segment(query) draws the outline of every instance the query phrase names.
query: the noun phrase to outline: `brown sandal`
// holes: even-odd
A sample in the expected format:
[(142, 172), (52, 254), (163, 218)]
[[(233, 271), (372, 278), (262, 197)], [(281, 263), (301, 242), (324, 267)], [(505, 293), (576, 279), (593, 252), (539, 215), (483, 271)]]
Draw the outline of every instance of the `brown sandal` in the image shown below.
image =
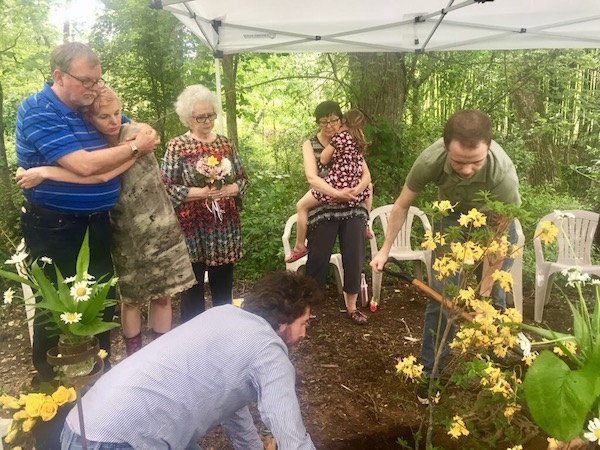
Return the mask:
[(366, 324), (368, 320), (367, 316), (365, 315), (357, 309), (356, 308), (349, 316), (350, 318), (355, 324), (362, 325)]

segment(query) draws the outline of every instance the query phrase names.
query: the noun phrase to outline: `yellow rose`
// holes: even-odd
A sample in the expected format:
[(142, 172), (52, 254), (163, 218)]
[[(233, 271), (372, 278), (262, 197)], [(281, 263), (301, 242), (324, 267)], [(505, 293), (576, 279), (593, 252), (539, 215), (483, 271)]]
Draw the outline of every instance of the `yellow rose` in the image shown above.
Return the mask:
[(33, 418), (29, 418), (24, 421), (22, 425), (22, 430), (27, 433), (31, 431), (31, 430), (35, 424), (37, 419)]
[(64, 386), (59, 386), (57, 390), (52, 394), (52, 398), (57, 405), (60, 406), (64, 405), (66, 403), (74, 401), (76, 398), (76, 393), (74, 388), (68, 388), (68, 389)]
[(18, 434), (19, 429), (13, 429), (8, 433), (4, 439), (5, 442), (9, 444), (13, 443), (15, 440)]
[(58, 410), (58, 406), (53, 399), (48, 395), (46, 401), (41, 405), (40, 410), (40, 416), (43, 421), (48, 421), (54, 418)]
[(15, 421), (20, 420), (27, 419), (30, 417), (25, 410), (20, 410), (13, 414), (13, 418)]
[(38, 393), (27, 394), (27, 397), (25, 406), (25, 410), (29, 415), (31, 417), (39, 417), (40, 413), (40, 409), (45, 400), (46, 395)]

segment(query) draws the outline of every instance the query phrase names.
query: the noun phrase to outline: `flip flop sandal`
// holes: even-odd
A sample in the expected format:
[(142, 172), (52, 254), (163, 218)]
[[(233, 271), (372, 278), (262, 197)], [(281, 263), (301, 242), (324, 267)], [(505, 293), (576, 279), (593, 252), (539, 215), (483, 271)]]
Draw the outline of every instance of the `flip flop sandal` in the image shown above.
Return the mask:
[(362, 325), (366, 324), (368, 320), (367, 316), (365, 315), (357, 309), (356, 310), (352, 312), (349, 316), (350, 318), (355, 324)]
[(285, 258), (285, 262), (287, 263), (291, 263), (303, 257), (308, 254), (308, 249), (306, 248), (303, 250), (292, 250), (292, 252)]

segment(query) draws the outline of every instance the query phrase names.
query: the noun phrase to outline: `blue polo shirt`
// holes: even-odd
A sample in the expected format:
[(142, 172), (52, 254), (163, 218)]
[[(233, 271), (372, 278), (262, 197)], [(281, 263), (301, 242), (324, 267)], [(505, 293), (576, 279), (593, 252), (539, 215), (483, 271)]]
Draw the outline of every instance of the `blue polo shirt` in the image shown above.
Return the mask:
[[(50, 83), (46, 83), (41, 91), (25, 99), (18, 109), (16, 131), (16, 155), (19, 166), (26, 168), (48, 165), (59, 165), (55, 162), (61, 157), (72, 152), (83, 149), (90, 151), (107, 148), (107, 143), (100, 133), (89, 123), (85, 121), (81, 112), (72, 110), (61, 101), (52, 90)], [(46, 180), (35, 188), (23, 190), (23, 194), (28, 201), (52, 210), (70, 213), (83, 213), (88, 214), (110, 210), (115, 204), (119, 195), (119, 179), (115, 178), (105, 183), (95, 184), (75, 184)]]

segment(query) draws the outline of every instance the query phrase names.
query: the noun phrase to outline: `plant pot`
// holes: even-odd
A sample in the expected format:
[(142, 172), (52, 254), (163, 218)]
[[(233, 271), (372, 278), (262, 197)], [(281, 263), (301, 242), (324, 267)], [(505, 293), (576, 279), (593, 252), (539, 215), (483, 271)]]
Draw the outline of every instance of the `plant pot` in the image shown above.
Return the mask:
[(78, 342), (74, 342), (68, 336), (60, 335), (58, 346), (48, 351), (47, 355), (47, 359), (50, 364), (58, 366), (65, 376), (70, 378), (87, 376), (93, 371), (98, 360), (102, 366), (102, 360), (97, 357), (99, 349), (98, 339), (94, 336)]

